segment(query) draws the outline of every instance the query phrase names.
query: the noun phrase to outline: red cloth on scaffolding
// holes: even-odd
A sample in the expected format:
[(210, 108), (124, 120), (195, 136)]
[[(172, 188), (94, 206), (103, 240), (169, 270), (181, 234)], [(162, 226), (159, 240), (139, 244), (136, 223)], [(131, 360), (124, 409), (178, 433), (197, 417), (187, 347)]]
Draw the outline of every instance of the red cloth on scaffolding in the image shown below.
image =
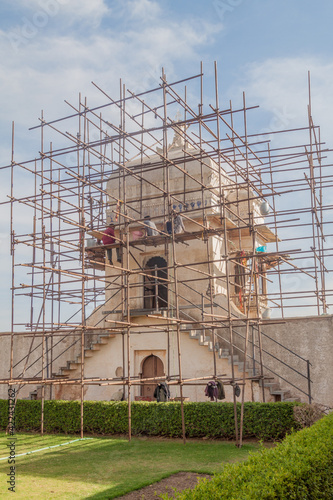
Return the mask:
[(102, 232), (104, 233), (102, 239), (103, 245), (106, 245), (115, 243), (115, 239), (114, 238), (115, 234), (114, 232), (114, 228), (110, 227), (108, 227)]

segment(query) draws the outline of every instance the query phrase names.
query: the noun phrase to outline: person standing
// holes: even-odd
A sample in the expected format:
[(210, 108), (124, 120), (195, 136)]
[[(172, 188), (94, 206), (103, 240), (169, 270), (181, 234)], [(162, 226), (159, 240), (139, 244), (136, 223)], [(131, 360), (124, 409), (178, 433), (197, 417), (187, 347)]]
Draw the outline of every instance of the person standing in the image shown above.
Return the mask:
[(179, 213), (175, 212), (174, 213), (174, 233), (176, 234), (180, 234), (184, 232), (185, 232), (185, 226), (184, 228), (183, 218)]
[(159, 232), (155, 224), (151, 219), (149, 215), (147, 215), (144, 217), (144, 221), (146, 236), (155, 236), (159, 235)]
[[(110, 245), (116, 243), (115, 239), (114, 224), (110, 223), (106, 229), (104, 230), (102, 240), (103, 245)], [(107, 248), (107, 255), (109, 262), (110, 265), (113, 265), (112, 258), (112, 250), (111, 248)], [(116, 249), (117, 258), (117, 262), (121, 262), (120, 253), (118, 246)]]

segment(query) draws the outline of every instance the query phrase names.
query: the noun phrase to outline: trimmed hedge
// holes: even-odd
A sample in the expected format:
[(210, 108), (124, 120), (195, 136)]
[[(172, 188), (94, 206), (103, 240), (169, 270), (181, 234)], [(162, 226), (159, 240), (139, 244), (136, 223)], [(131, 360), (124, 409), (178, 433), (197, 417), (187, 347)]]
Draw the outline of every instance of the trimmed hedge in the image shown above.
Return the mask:
[[(183, 500), (222, 499), (226, 500), (237, 499), (247, 500), (262, 499), (333, 499), (333, 412), (310, 427), (286, 437), (284, 441), (271, 449), (264, 449), (252, 455), (249, 459), (242, 463), (225, 465), (222, 472), (213, 477), (211, 481), (204, 480), (194, 490), (186, 490), (177, 494), (175, 498)], [(171, 498), (166, 495), (162, 495), (164, 499)]]
[[(283, 438), (294, 429), (301, 428), (294, 420), (293, 409), (296, 403), (285, 402), (280, 403), (244, 403), (244, 419), (243, 436), (269, 440), (277, 440)], [(185, 402), (184, 406), (186, 433), (187, 437), (203, 437), (231, 439), (235, 439), (234, 416), (233, 403)], [(181, 412), (181, 402), (158, 403), (154, 402), (133, 402), (131, 406), (132, 420), (132, 435), (141, 435), (177, 437), (182, 437)], [(124, 434), (128, 432), (128, 406), (126, 402), (84, 401), (84, 431), (89, 433), (102, 434)], [(78, 433), (80, 429), (80, 401), (57, 401), (45, 401), (44, 408), (44, 432)], [(16, 410), (15, 426), (17, 431), (40, 431), (41, 401), (18, 400)], [(0, 428), (5, 429), (8, 422), (8, 404), (6, 400), (0, 400)], [(240, 403), (237, 408), (240, 418)]]

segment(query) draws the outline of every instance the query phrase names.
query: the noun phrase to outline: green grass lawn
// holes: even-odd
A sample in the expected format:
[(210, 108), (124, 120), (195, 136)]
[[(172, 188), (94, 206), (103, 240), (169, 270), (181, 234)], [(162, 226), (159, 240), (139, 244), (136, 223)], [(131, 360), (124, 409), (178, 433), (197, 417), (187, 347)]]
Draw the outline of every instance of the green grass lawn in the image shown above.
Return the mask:
[[(31, 499), (102, 499), (113, 498), (157, 481), (179, 471), (185, 471), (211, 474), (220, 470), (222, 462), (245, 460), (249, 452), (259, 448), (254, 444), (246, 444), (239, 450), (233, 443), (205, 440), (189, 440), (185, 446), (179, 439), (133, 438), (130, 443), (124, 438), (102, 437), (90, 439), (16, 458), (16, 492), (14, 497), (7, 489), (9, 466), (6, 460), (0, 460), (0, 498)], [(78, 436), (58, 435), (16, 434), (16, 455), (30, 451), (67, 442), (78, 438)], [(0, 436), (0, 458), (8, 456), (8, 437), (2, 432)]]

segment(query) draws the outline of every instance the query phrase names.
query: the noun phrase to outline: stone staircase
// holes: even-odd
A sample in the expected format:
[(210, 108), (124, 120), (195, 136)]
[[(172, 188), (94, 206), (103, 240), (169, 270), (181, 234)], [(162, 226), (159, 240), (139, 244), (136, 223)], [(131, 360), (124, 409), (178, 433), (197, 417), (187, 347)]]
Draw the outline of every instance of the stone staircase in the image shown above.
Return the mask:
[[(84, 359), (91, 358), (96, 351), (100, 351), (102, 347), (109, 343), (109, 340), (116, 336), (112, 334), (108, 335), (108, 334), (97, 335), (97, 338), (89, 343), (89, 346), (84, 348)], [(61, 367), (57, 373), (52, 376), (62, 378), (69, 377), (71, 373), (79, 368), (81, 364), (81, 353), (74, 359), (76, 360), (67, 361), (67, 366)]]
[[(116, 336), (113, 334), (98, 334), (94, 340), (90, 341), (88, 346), (84, 348), (84, 359), (94, 356), (94, 353), (100, 351), (103, 347), (109, 343), (110, 339), (114, 338)], [(78, 354), (74, 360), (68, 360), (66, 366), (61, 366), (58, 372), (52, 374), (53, 378), (70, 378), (70, 375), (80, 367), (81, 363), (81, 354)], [(35, 390), (30, 392), (28, 399), (41, 399), (41, 386), (37, 386)]]
[[(278, 381), (271, 374), (267, 373), (267, 379), (260, 380), (259, 384), (260, 386), (264, 385), (264, 388), (268, 390), (270, 395), (274, 401), (300, 401), (299, 397), (293, 397), (289, 389), (282, 389)], [(212, 336), (209, 330), (205, 330), (205, 334), (201, 329), (196, 329), (194, 324), (192, 328), (187, 325), (181, 325), (181, 329), (183, 332), (188, 331), (190, 338), (196, 340), (200, 346), (204, 346), (211, 352), (213, 352), (214, 348)], [(260, 374), (258, 367), (254, 369), (249, 360), (244, 363), (244, 354), (240, 352), (238, 354), (234, 354), (233, 357), (234, 366), (237, 367), (239, 372), (244, 372), (245, 367), (245, 376), (256, 376)], [(216, 343), (215, 350), (218, 354), (218, 359), (227, 359), (230, 367), (232, 363), (231, 348), (223, 346), (223, 342), (220, 338)], [(235, 347), (234, 350), (240, 350)], [(257, 364), (259, 368), (258, 361)]]

